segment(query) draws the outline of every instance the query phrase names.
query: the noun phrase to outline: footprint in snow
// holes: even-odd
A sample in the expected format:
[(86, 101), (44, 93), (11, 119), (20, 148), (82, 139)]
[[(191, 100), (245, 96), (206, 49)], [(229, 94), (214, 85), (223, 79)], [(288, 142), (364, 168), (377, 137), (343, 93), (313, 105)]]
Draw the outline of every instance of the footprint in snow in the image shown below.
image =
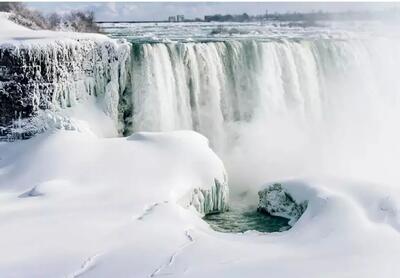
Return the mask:
[(34, 187), (27, 191), (23, 193), (18, 196), (19, 198), (23, 198), (36, 197), (43, 196), (44, 194), (40, 192), (37, 188), (37, 186), (34, 186)]

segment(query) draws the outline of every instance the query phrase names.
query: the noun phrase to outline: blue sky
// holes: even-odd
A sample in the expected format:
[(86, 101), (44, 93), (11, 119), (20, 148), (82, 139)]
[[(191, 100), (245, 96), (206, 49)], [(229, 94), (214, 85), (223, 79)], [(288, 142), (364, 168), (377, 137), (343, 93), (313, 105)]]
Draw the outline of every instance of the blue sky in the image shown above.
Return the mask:
[(98, 20), (162, 20), (167, 18), (171, 15), (183, 14), (187, 18), (203, 17), (208, 14), (228, 14), (239, 14), (245, 12), (249, 14), (259, 14), (264, 13), (267, 8), (269, 12), (284, 12), (288, 11), (292, 12), (296, 11), (301, 12), (305, 12), (314, 10), (333, 11), (362, 10), (379, 10), (395, 6), (400, 7), (400, 3), (365, 3), (321, 2), (323, 3), (313, 2), (306, 3), (298, 2), (271, 2), (267, 3), (257, 2), (180, 2), (176, 3), (168, 2), (128, 2), (103, 2), (99, 3), (93, 2), (42, 2), (38, 3), (30, 2), (27, 6), (46, 12), (65, 12), (78, 9), (94, 11)]

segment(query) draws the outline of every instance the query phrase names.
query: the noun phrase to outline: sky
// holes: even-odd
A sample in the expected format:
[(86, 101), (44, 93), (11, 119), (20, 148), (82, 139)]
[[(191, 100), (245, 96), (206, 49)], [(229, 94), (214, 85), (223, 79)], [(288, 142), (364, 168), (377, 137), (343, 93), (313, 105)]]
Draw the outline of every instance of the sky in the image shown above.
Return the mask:
[(217, 14), (240, 14), (245, 12), (251, 15), (259, 14), (263, 14), (267, 9), (269, 13), (278, 12), (304, 12), (321, 10), (335, 12), (353, 10), (380, 10), (393, 7), (393, 6), (400, 7), (400, 3), (377, 3), (369, 2), (365, 3), (355, 2), (307, 2), (309, 3), (300, 2), (203, 2), (111, 2), (29, 2), (28, 6), (46, 13), (55, 12), (61, 13), (79, 9), (82, 10), (91, 10), (95, 12), (96, 19), (102, 21), (121, 21), (130, 20), (134, 21), (149, 20), (166, 20), (168, 16), (181, 14), (188, 18), (204, 17), (204, 15)]

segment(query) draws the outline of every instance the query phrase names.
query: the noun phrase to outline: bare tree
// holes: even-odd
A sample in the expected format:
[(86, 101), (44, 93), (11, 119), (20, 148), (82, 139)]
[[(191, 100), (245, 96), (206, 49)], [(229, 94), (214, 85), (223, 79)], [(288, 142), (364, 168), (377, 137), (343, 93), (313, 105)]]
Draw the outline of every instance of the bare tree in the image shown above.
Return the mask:
[(56, 13), (53, 13), (49, 15), (47, 19), (48, 23), (50, 29), (54, 30), (58, 30), (60, 27), (62, 19), (60, 15)]
[(66, 21), (74, 31), (83, 32), (100, 32), (99, 28), (94, 20), (94, 12), (90, 11), (83, 12), (81, 11), (73, 11), (65, 17)]
[(95, 21), (94, 12), (90, 11), (73, 11), (66, 15), (62, 16), (56, 13), (45, 16), (38, 11), (29, 9), (26, 5), (20, 2), (0, 2), (0, 11), (10, 12), (11, 14), (10, 19), (19, 24), (32, 29), (49, 29), (51, 30), (68, 29), (72, 31), (83, 32), (101, 32)]

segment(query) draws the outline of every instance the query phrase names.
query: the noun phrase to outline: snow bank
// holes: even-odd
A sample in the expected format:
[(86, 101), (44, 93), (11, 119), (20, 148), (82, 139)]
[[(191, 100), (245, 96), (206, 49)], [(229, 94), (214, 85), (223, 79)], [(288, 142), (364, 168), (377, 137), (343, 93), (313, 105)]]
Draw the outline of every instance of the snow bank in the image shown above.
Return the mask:
[(3, 26), (0, 30), (0, 47), (7, 44), (18, 45), (25, 45), (40, 44), (45, 45), (50, 42), (54, 42), (54, 40), (63, 41), (70, 39), (74, 40), (79, 39), (86, 39), (104, 41), (108, 41), (109, 39), (107, 36), (99, 34), (84, 33), (70, 32), (66, 32), (43, 30), (32, 30), (16, 23), (8, 19), (11, 13), (4, 12), (0, 12), (0, 26)]
[[(28, 140), (9, 143), (0, 143), (0, 199), (2, 204), (0, 242), (4, 256), (0, 256), (0, 276), (24, 277), (25, 275), (41, 277), (60, 277), (73, 272), (80, 264), (81, 258), (101, 245), (103, 240), (131, 222), (144, 221), (152, 218), (153, 210), (162, 204), (175, 210), (180, 207), (193, 218), (201, 219), (196, 214), (180, 205), (183, 197), (195, 190), (208, 193), (202, 206), (207, 213), (207, 207), (213, 211), (227, 207), (227, 200), (217, 194), (227, 197), (226, 177), (223, 164), (208, 146), (208, 140), (195, 132), (185, 131), (166, 133), (139, 133), (126, 138), (101, 139), (89, 133), (58, 130), (42, 134)], [(168, 223), (154, 222), (151, 228), (158, 230), (161, 237), (163, 230), (169, 227)], [(191, 206), (187, 202), (184, 207)]]
[[(86, 277), (124, 277), (127, 273), (136, 277), (156, 277), (166, 275), (173, 277), (261, 277), (267, 272), (272, 277), (337, 277), (345, 275), (352, 277), (394, 277), (397, 272), (397, 255), (400, 250), (400, 219), (399, 214), (400, 192), (397, 188), (382, 184), (371, 184), (357, 181), (323, 178), (279, 181), (280, 187), (269, 187), (269, 193), (274, 192), (277, 201), (285, 191), (297, 205), (307, 201), (307, 208), (291, 229), (281, 233), (265, 234), (254, 232), (239, 234), (224, 234), (213, 231), (195, 212), (180, 205), (183, 200), (193, 201), (196, 197), (184, 199), (197, 188), (197, 194), (212, 191), (215, 186), (225, 180), (225, 172), (221, 162), (210, 149), (204, 136), (188, 131), (165, 133), (138, 133), (126, 138), (101, 139), (88, 133), (71, 131), (57, 131), (39, 135), (29, 140), (0, 144), (0, 200), (2, 207), (0, 214), (0, 243), (4, 256), (0, 256), (0, 274), (5, 277), (75, 277), (79, 275)], [(204, 203), (200, 207), (211, 207)]]

